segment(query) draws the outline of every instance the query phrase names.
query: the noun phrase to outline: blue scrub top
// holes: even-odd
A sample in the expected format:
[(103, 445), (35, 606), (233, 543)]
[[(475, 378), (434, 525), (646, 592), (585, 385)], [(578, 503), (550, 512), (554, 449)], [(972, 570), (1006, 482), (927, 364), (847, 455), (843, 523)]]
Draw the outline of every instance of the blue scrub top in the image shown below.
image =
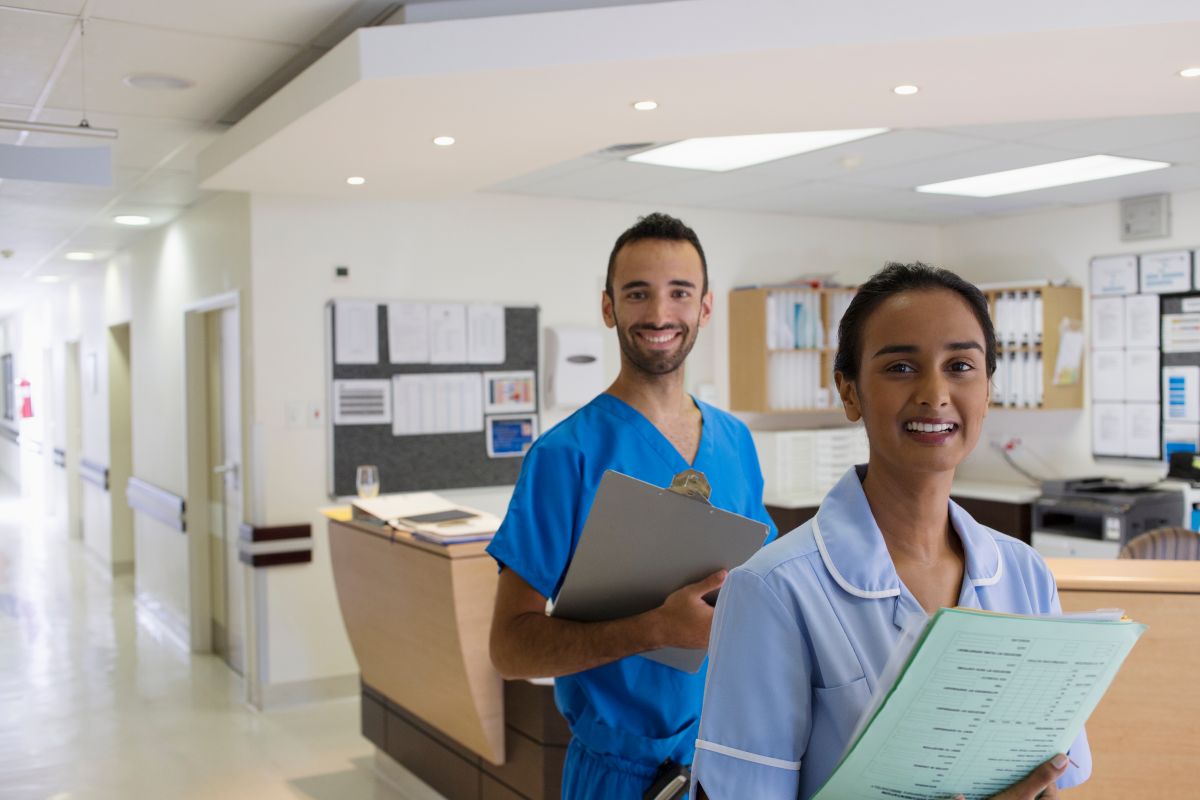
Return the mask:
[[(703, 422), (698, 452), (690, 465), (662, 433), (638, 411), (612, 395), (602, 394), (540, 437), (527, 454), (505, 518), (487, 550), (502, 566), (513, 570), (547, 599), (556, 596), (580, 536), (604, 471), (611, 469), (655, 485), (667, 486), (676, 474), (690, 467), (705, 473), (712, 488), (712, 505), (768, 524), (772, 539), (776, 531), (762, 503), (763, 481), (753, 442), (745, 425), (732, 416), (696, 400)], [(640, 762), (657, 764), (670, 757), (680, 763), (691, 763), (706, 670), (691, 675), (636, 655), (584, 672), (556, 678), (556, 701), (577, 739), (593, 751)]]
[[(858, 470), (850, 468), (823, 501), (815, 517), (732, 571), (720, 595), (713, 624), (709, 673), (693, 775), (712, 800), (740, 798), (806, 800), (820, 788), (840, 759), (908, 618), (925, 611), (899, 578), (865, 496)], [(950, 519), (963, 544), (966, 565), (958, 606), (1015, 613), (1060, 613), (1055, 580), (1038, 554), (1026, 544), (981, 525), (951, 500)], [(1083, 731), (1069, 750), (1074, 763), (1057, 783), (1061, 789), (1082, 783), (1091, 772), (1091, 756)]]

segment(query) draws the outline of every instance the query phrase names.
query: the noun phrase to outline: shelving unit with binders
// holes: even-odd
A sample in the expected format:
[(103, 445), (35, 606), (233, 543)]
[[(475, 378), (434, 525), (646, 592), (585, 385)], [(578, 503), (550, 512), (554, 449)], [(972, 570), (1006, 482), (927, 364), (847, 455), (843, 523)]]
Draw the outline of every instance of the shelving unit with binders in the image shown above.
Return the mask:
[(837, 325), (855, 291), (854, 287), (777, 286), (736, 289), (730, 293), (730, 405), (732, 410), (750, 412), (776, 412), (831, 411), (841, 406), (832, 382), (832, 364), (837, 342)]
[(983, 289), (989, 304), (997, 338), (997, 366), (993, 381), (993, 407), (1024, 409), (1081, 409), (1083, 405), (1082, 363), (1075, 373), (1073, 382), (1055, 384), (1054, 375), (1063, 339), (1062, 320), (1082, 321), (1082, 289), (1073, 286), (1030, 285)]

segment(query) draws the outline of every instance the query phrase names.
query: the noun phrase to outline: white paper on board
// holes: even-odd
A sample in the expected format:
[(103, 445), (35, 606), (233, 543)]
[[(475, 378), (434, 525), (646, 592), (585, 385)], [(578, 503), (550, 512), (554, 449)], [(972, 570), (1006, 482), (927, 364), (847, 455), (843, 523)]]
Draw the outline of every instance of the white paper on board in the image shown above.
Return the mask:
[(387, 305), (389, 360), (391, 364), (421, 364), (430, 362), (430, 352), (428, 307), (425, 303), (394, 302)]
[(429, 330), (430, 363), (439, 364), (467, 364), (467, 332), (466, 307), (462, 304), (430, 304), (428, 308)]
[(1125, 436), (1126, 416), (1124, 403), (1094, 403), (1092, 407), (1093, 451), (1094, 455), (1111, 456), (1122, 456), (1126, 455), (1125, 444)]
[(1091, 383), (1093, 400), (1119, 402), (1125, 400), (1125, 352), (1118, 350), (1093, 350), (1092, 355)]
[(1126, 347), (1158, 348), (1160, 339), (1159, 295), (1149, 295), (1135, 295), (1125, 298), (1124, 343)]
[(1162, 349), (1163, 353), (1200, 352), (1200, 313), (1185, 313), (1183, 314), (1167, 314), (1162, 316)]
[(1157, 349), (1131, 349), (1125, 351), (1124, 380), (1125, 385), (1123, 399), (1130, 402), (1158, 402), (1160, 385), (1159, 374), (1159, 353)]
[(340, 379), (333, 381), (333, 425), (344, 425), (389, 424), (392, 420), (393, 403), (391, 395), (392, 385), (388, 379)]
[(1126, 441), (1125, 446), (1126, 455), (1130, 457), (1151, 458), (1161, 457), (1160, 428), (1160, 409), (1157, 403), (1130, 403), (1125, 406), (1126, 419), (1125, 428)]
[(1125, 347), (1124, 323), (1126, 297), (1097, 297), (1092, 300), (1091, 307), (1092, 347), (1098, 349), (1108, 348), (1112, 349)]
[(1192, 291), (1192, 275), (1191, 252), (1186, 250), (1141, 255), (1139, 260), (1140, 264), (1141, 292), (1146, 293), (1176, 293)]
[(377, 304), (373, 301), (336, 300), (333, 309), (334, 314), (335, 364), (375, 364), (379, 363), (378, 342), (378, 317)]
[(506, 359), (506, 347), (505, 310), (503, 306), (495, 304), (470, 304), (467, 308), (468, 363), (493, 364), (503, 364)]
[(1138, 280), (1137, 257), (1133, 255), (1101, 257), (1092, 259), (1090, 266), (1090, 287), (1092, 295), (1124, 295), (1135, 294), (1138, 290)]
[(394, 436), (453, 433), (482, 431), (484, 426), (482, 399), (482, 378), (480, 373), (431, 373), (431, 374), (397, 375), (392, 377), (393, 413), (392, 425)]

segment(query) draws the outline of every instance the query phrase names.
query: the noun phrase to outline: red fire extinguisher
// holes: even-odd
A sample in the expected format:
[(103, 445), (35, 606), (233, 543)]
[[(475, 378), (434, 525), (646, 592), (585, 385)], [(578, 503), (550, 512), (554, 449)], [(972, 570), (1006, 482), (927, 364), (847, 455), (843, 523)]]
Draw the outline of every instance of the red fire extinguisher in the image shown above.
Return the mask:
[(28, 379), (22, 378), (18, 384), (21, 406), (20, 415), (23, 420), (34, 417), (32, 406), (31, 393), (31, 384)]

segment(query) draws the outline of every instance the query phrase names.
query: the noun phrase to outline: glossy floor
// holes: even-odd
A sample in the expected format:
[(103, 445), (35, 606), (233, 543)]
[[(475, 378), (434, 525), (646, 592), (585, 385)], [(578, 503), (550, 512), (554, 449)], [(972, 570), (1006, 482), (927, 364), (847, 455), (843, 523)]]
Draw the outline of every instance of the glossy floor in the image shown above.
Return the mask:
[(261, 713), (243, 704), (241, 679), (216, 657), (191, 655), (161, 631), (134, 603), (132, 576), (110, 578), (84, 550), (83, 545), (48, 526), (28, 523), (39, 518), (36, 500), (20, 498), (14, 485), (0, 475), (0, 798), (7, 800), (70, 800), (89, 798), (286, 798), (402, 800), (431, 800), (438, 797), (423, 785), (402, 775), (398, 786), (376, 778), (373, 747), (359, 735), (358, 702), (351, 699)]

